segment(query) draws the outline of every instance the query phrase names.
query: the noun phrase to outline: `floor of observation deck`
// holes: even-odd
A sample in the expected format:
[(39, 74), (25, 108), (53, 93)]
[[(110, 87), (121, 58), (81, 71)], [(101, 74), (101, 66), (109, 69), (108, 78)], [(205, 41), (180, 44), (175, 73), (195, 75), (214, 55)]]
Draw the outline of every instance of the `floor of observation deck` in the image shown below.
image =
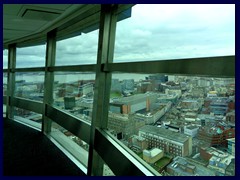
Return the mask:
[(9, 119), (3, 118), (3, 175), (6, 176), (83, 176), (85, 175), (65, 154), (53, 144), (53, 142), (40, 132), (36, 130), (14, 121)]

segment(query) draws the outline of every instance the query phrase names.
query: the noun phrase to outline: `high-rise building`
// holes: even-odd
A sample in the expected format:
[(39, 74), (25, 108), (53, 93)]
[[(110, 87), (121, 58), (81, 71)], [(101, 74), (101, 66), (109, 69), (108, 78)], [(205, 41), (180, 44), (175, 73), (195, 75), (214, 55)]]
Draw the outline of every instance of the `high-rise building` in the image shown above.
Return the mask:
[(134, 79), (125, 79), (124, 81), (123, 79), (122, 86), (123, 91), (128, 91), (133, 92), (134, 90)]
[(65, 96), (64, 99), (64, 105), (65, 109), (71, 109), (75, 107), (75, 97)]
[(122, 87), (120, 82), (119, 79), (112, 79), (111, 84), (111, 92), (118, 92), (122, 93)]

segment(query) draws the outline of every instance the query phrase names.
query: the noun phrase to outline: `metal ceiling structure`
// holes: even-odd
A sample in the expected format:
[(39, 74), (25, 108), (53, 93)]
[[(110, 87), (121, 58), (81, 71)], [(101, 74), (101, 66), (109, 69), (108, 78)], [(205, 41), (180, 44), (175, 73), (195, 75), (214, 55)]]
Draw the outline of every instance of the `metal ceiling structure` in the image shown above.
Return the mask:
[[(8, 45), (15, 44), (19, 47), (30, 46), (35, 45), (42, 44), (46, 42), (46, 34), (54, 29), (58, 30), (57, 31), (57, 39), (59, 40), (68, 38), (88, 32), (98, 28), (98, 26), (100, 15), (100, 4), (3, 4), (3, 45), (4, 49), (8, 48)], [(133, 5), (120, 5), (118, 9), (118, 13), (122, 12), (118, 20), (121, 20), (129, 17), (131, 13), (129, 8)], [(127, 13), (122, 11), (126, 11), (124, 10), (128, 9)]]
[[(74, 5), (68, 4), (3, 4), (3, 44), (6, 49), (8, 45), (14, 43), (22, 43), (26, 41), (30, 42), (30, 39), (34, 39), (35, 43), (39, 38), (41, 41), (46, 40), (45, 34), (55, 28), (59, 27), (71, 19), (79, 15), (80, 14), (75, 12), (85, 12), (88, 8), (85, 7), (89, 5), (76, 4)], [(82, 11), (78, 10), (82, 9)]]

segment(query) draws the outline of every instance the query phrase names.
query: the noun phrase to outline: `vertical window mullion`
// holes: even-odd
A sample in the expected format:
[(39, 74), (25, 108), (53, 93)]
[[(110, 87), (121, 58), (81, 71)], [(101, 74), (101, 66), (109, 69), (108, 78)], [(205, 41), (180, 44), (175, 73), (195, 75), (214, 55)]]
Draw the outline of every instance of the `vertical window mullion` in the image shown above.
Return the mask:
[(8, 91), (7, 98), (7, 102), (6, 117), (10, 119), (13, 119), (14, 117), (13, 97), (14, 96), (15, 88), (15, 77), (16, 59), (16, 44), (11, 44), (13, 45), (9, 45), (8, 50), (8, 78), (7, 93)]
[(51, 132), (51, 126), (52, 122), (48, 117), (47, 119), (46, 113), (47, 109), (47, 105), (52, 105), (53, 101), (53, 91), (54, 77), (54, 73), (49, 71), (49, 67), (53, 66), (55, 65), (56, 47), (56, 31), (54, 30), (47, 34), (47, 38), (46, 55), (45, 70), (44, 89), (43, 108), (43, 119), (42, 132), (47, 133)]
[(97, 175), (101, 176), (103, 173), (103, 162), (99, 155), (95, 152), (94, 148), (94, 144), (95, 128), (107, 128), (108, 110), (108, 105), (110, 94), (111, 78), (111, 74), (105, 72), (103, 66), (109, 63), (113, 63), (113, 55), (115, 36), (116, 23), (117, 17), (115, 13), (117, 8), (113, 5), (102, 5), (101, 8), (100, 24), (99, 31), (99, 36), (98, 51), (96, 73), (96, 81), (94, 95), (93, 115), (89, 147), (88, 175)]

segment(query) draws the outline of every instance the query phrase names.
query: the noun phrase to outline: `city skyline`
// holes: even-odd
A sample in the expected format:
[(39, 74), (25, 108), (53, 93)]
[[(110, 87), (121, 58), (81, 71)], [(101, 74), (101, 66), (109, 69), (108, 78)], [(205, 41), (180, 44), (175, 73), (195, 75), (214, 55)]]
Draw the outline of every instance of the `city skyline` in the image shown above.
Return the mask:
[[(187, 76), (173, 76), (170, 78), (163, 75), (155, 74), (146, 75), (145, 80), (136, 80), (132, 74), (130, 79), (125, 79), (122, 77), (120, 81), (115, 73), (115, 78), (112, 82), (110, 96), (108, 120), (108, 130), (127, 147), (145, 160), (146, 158), (144, 154), (145, 150), (149, 151), (153, 148), (162, 155), (157, 157), (154, 161), (154, 157), (149, 156), (147, 161), (160, 163), (161, 159), (168, 159), (169, 163), (161, 167), (155, 163), (150, 165), (160, 172), (166, 175), (172, 171), (185, 174), (190, 172), (183, 171), (175, 166), (167, 165), (171, 162), (177, 164), (182, 163), (176, 159), (180, 156), (188, 163), (190, 163), (193, 168), (189, 175), (196, 173), (202, 175), (208, 174), (215, 175), (219, 173), (231, 175), (235, 172), (226, 169), (235, 155), (233, 155), (234, 151), (226, 146), (228, 140), (235, 138), (235, 110), (234, 99), (235, 91), (232, 92), (234, 82), (234, 78), (218, 78)], [(66, 81), (56, 82), (54, 88), (54, 106), (66, 112), (71, 114), (81, 121), (87, 121), (91, 124), (94, 92), (94, 80), (87, 79), (83, 80), (74, 80), (66, 77)], [(35, 89), (33, 86), (34, 82), (28, 84), (20, 80), (16, 87), (16, 96), (19, 97), (40, 101), (38, 92), (41, 88), (37, 81)], [(37, 119), (36, 113), (16, 108), (15, 117), (22, 121), (29, 119), (34, 123), (41, 123), (41, 113)], [(75, 136), (65, 129), (60, 126), (58, 128), (54, 127), (83, 148), (88, 152), (88, 146)], [(227, 157), (228, 163), (223, 168), (213, 164), (216, 158), (214, 151), (226, 154), (221, 160), (223, 164)], [(208, 167), (197, 164), (192, 163), (199, 161), (209, 164), (207, 173), (201, 170)], [(147, 130), (150, 135), (141, 134)], [(167, 172), (161, 170), (165, 167)], [(25, 89), (18, 87), (25, 86)], [(174, 138), (179, 133), (178, 138)], [(235, 167), (235, 163), (230, 165)]]

